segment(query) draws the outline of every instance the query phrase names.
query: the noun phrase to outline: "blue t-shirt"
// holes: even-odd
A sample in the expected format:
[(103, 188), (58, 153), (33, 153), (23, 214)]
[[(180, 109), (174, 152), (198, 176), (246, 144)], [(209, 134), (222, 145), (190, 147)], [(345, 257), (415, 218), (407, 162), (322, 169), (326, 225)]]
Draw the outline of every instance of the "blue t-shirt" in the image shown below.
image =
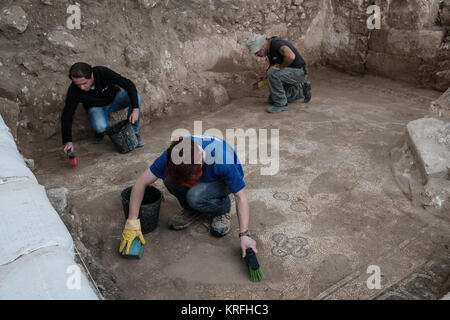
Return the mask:
[[(199, 182), (212, 182), (218, 180), (223, 180), (229, 188), (232, 193), (236, 193), (245, 187), (244, 174), (242, 167), (236, 154), (232, 147), (225, 141), (217, 137), (204, 135), (199, 136), (189, 136), (193, 141), (205, 151), (205, 162), (202, 167), (202, 174)], [(151, 172), (158, 178), (164, 179), (167, 162), (167, 149), (156, 159), (150, 167)]]

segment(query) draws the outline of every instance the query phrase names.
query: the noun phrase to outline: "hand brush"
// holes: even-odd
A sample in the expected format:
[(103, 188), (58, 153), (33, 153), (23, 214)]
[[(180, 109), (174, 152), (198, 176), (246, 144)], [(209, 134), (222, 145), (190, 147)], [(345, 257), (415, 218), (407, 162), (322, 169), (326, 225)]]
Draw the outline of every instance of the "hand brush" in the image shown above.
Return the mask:
[(262, 78), (260, 79), (256, 82), (252, 84), (252, 89), (255, 90), (267, 84), (267, 78)]
[(247, 248), (246, 251), (245, 261), (249, 269), (250, 273), (250, 277), (251, 281), (260, 281), (262, 280), (264, 276), (257, 259), (255, 253), (252, 248)]
[(69, 149), (67, 152), (68, 158), (69, 156), (69, 161), (71, 165), (72, 166), (76, 166), (77, 164), (77, 160), (73, 152), (72, 153), (72, 149)]

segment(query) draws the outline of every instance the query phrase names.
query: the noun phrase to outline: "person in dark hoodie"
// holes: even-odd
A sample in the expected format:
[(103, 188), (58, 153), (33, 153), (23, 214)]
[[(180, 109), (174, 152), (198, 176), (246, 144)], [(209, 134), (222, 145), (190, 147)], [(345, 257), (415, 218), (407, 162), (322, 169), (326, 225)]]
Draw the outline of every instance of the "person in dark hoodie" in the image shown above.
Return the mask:
[(91, 67), (88, 63), (79, 62), (72, 65), (69, 72), (69, 78), (73, 81), (68, 89), (66, 97), (65, 104), (61, 117), (62, 140), (64, 147), (64, 151), (67, 155), (68, 150), (74, 151), (72, 135), (72, 124), (74, 114), (79, 103), (82, 103), (88, 114), (91, 125), (95, 133), (94, 143), (99, 143), (103, 138), (105, 131), (108, 126), (109, 113), (124, 109), (128, 107), (128, 118), (132, 125), (138, 141), (138, 147), (142, 147), (144, 144), (141, 138), (138, 134), (139, 128), (141, 105), (141, 97), (132, 81), (104, 66), (99, 66)]

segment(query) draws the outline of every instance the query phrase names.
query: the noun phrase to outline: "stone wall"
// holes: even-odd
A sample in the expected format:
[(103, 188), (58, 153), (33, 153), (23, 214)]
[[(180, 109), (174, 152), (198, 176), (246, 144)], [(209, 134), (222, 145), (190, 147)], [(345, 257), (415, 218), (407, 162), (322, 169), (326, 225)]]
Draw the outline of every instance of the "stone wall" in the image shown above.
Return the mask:
[[(75, 2), (64, 0), (8, 0), (2, 2), (0, 9), (0, 75), (3, 81), (0, 85), (0, 110), (23, 150), (32, 150), (37, 145), (43, 146), (48, 142), (53, 148), (61, 143), (60, 125), (59, 121), (69, 81), (67, 75), (69, 67), (75, 62), (84, 61), (94, 65), (105, 65), (131, 79), (136, 85), (142, 96), (143, 106), (143, 125), (167, 113), (198, 109), (207, 105), (216, 106), (227, 102), (229, 97), (241, 96), (250, 90), (251, 85), (265, 70), (267, 62), (248, 55), (245, 42), (251, 31), (285, 37), (299, 47), (310, 65), (319, 62), (323, 20), (323, 1), (281, 0), (248, 1), (242, 0), (131, 0), (109, 1), (79, 0), (81, 16), (81, 29), (69, 30), (65, 21), (70, 15), (67, 11), (68, 6)], [(75, 141), (92, 135), (85, 111), (79, 106), (73, 128)]]
[[(84, 61), (94, 65), (105, 65), (131, 79), (136, 85), (143, 101), (143, 126), (157, 118), (176, 112), (191, 112), (201, 108), (213, 108), (226, 103), (229, 99), (248, 95), (252, 82), (264, 74), (267, 62), (248, 55), (245, 42), (251, 31), (284, 37), (296, 45), (309, 65), (327, 63), (348, 72), (364, 73), (368, 72), (413, 82), (445, 91), (449, 85), (450, 61), (447, 39), (444, 35), (449, 25), (449, 1), (429, 0), (373, 0), (164, 0), (79, 0), (81, 16), (81, 29), (68, 29), (66, 22), (70, 15), (66, 8), (75, 2), (67, 0), (4, 0), (0, 6), (0, 88), (0, 111), (26, 156), (38, 147), (42, 149), (59, 147), (61, 143), (60, 118), (68, 85), (68, 69), (75, 62)], [(79, 106), (73, 128), (75, 141), (92, 135), (86, 112)], [(371, 3), (380, 4), (382, 12), (382, 28), (372, 32), (366, 28), (367, 8)]]
[[(358, 73), (372, 73), (391, 78), (410, 82), (423, 86), (445, 91), (450, 85), (450, 53), (449, 48), (450, 38), (448, 37), (450, 0), (427, 0), (327, 0), (328, 16), (325, 28), (323, 47), (324, 61), (343, 70)], [(373, 3), (380, 7), (381, 22), (380, 29), (367, 29), (366, 21), (373, 13), (367, 13), (367, 7)]]

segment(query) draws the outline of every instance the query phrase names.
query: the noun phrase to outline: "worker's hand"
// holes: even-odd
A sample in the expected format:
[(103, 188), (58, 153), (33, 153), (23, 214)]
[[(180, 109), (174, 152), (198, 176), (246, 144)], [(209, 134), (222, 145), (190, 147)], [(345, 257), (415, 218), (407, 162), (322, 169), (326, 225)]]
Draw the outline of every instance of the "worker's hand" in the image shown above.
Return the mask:
[(272, 68), (270, 69), (281, 70), (281, 65), (280, 64), (276, 64), (270, 67)]
[(144, 246), (146, 242), (141, 231), (140, 219), (136, 219), (130, 220), (129, 218), (126, 222), (121, 238), (121, 241), (119, 251), (121, 254), (126, 244), (126, 254), (128, 254), (130, 249), (131, 244), (136, 237), (139, 237), (139, 239)]
[(251, 238), (247, 236), (241, 236), (240, 241), (241, 241), (242, 257), (243, 258), (245, 258), (246, 254), (246, 249), (251, 247), (256, 254), (258, 252), (256, 248), (256, 241)]
[(72, 149), (72, 153), (74, 151), (74, 147), (72, 142), (67, 142), (64, 147), (64, 153), (67, 154), (68, 150)]
[(129, 121), (133, 124), (137, 122), (139, 118), (139, 110), (138, 108), (134, 108), (129, 118)]

